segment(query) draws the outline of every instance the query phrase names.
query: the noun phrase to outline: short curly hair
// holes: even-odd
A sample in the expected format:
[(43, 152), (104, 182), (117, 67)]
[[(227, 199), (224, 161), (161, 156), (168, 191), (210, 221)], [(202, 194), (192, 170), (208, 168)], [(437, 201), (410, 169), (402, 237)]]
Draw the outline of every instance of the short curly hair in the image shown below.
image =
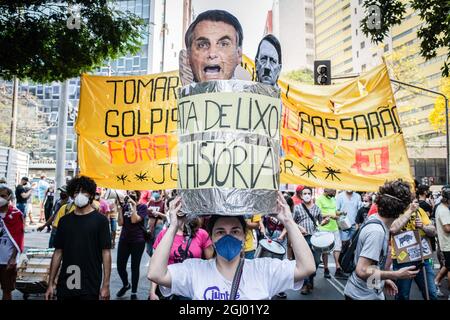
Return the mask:
[(94, 180), (88, 177), (84, 176), (79, 176), (70, 180), (67, 185), (67, 193), (69, 196), (73, 198), (75, 194), (80, 192), (81, 190), (85, 193), (89, 194), (92, 199), (95, 195), (97, 186)]
[(385, 182), (385, 184), (379, 188), (378, 196), (375, 202), (378, 208), (378, 213), (381, 217), (388, 218), (396, 218), (400, 216), (408, 207), (412, 201), (411, 185), (407, 182), (400, 179), (398, 180)]

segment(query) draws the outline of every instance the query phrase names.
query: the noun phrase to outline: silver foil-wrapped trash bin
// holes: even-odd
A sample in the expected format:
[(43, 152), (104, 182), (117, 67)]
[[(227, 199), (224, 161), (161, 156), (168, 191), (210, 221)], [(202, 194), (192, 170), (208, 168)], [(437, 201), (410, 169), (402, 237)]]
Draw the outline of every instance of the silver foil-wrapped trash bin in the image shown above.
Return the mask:
[(236, 215), (273, 214), (277, 213), (277, 196), (280, 178), (280, 131), (281, 103), (279, 90), (271, 86), (255, 82), (234, 80), (220, 80), (191, 84), (179, 89), (178, 106), (178, 187), (182, 202), (181, 211), (188, 216), (217, 214), (231, 216)]

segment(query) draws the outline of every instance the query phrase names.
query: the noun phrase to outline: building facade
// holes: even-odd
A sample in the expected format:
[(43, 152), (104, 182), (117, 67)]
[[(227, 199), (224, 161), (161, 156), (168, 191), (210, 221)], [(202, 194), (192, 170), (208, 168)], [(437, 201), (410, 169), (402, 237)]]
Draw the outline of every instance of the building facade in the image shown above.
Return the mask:
[(274, 0), (272, 10), (269, 14), (266, 25), (266, 33), (273, 33), (279, 40), (282, 48), (283, 56), (283, 72), (287, 72), (298, 69), (305, 69), (313, 70), (315, 52), (314, 29), (314, 0)]
[[(155, 0), (138, 0), (120, 1), (113, 2), (117, 9), (134, 13), (143, 19), (148, 27), (146, 32), (142, 36), (142, 45), (141, 50), (138, 54), (124, 56), (112, 61), (105, 61), (105, 66), (101, 68), (94, 74), (115, 76), (120, 75), (137, 75), (150, 73), (155, 69), (153, 65), (153, 36), (155, 33), (154, 12), (155, 14)], [(54, 160), (56, 159), (56, 143), (58, 120), (58, 110), (60, 105), (61, 91), (61, 83), (56, 82), (44, 84), (40, 84), (28, 82), (21, 82), (19, 86), (19, 90), (27, 92), (37, 97), (40, 104), (39, 109), (46, 116), (48, 128), (42, 134), (40, 138), (42, 145), (32, 156), (36, 161), (37, 167), (33, 169), (39, 170), (39, 163)], [(69, 99), (66, 150), (66, 168), (71, 168), (76, 167), (77, 155), (77, 136), (74, 128), (78, 107), (80, 92), (80, 78), (69, 79)], [(11, 87), (12, 83), (7, 83), (7, 86)], [(44, 171), (49, 168), (42, 168)]]

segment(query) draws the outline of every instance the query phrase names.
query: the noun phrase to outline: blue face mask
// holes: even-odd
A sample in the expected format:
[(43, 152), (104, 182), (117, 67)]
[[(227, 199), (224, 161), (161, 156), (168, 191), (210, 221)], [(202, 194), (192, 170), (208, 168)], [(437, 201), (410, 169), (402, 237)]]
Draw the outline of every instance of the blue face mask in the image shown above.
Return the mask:
[(152, 194), (152, 195), (156, 202), (157, 201), (160, 199), (160, 194), (155, 192), (155, 193)]
[(241, 251), (242, 247), (242, 241), (230, 235), (225, 235), (220, 239), (216, 242), (214, 243), (217, 254), (229, 261), (233, 260)]

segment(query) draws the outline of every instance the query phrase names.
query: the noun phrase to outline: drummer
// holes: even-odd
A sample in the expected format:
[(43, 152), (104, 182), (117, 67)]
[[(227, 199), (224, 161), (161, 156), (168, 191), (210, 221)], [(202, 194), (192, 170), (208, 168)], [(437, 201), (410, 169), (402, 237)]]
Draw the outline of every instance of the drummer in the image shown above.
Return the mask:
[[(179, 224), (183, 223), (183, 219), (178, 217), (180, 213), (181, 201), (179, 197), (171, 203), (169, 210), (171, 223), (160, 243), (153, 255), (148, 275), (150, 280), (160, 285), (162, 294), (166, 296), (173, 294), (179, 295), (197, 300), (228, 300), (232, 299), (241, 300), (250, 300), (269, 299), (279, 292), (291, 289), (300, 289), (303, 283), (303, 279), (315, 272), (314, 259), (303, 236), (293, 220), (291, 211), (280, 191), (277, 198), (278, 207), (277, 217), (287, 229), (288, 235), (292, 240), (292, 245), (296, 261), (267, 258), (243, 259), (243, 246), (245, 239), (246, 222), (242, 216), (213, 216), (209, 221), (209, 232), (217, 254), (215, 258), (209, 260), (193, 259), (187, 259), (183, 263), (168, 265), (168, 259), (171, 247)], [(233, 298), (232, 287), (236, 289)]]
[[(312, 249), (311, 240), (311, 236), (318, 231), (318, 225), (325, 225), (330, 222), (330, 217), (328, 216), (324, 218), (319, 207), (312, 201), (312, 188), (305, 186), (300, 193), (300, 197), (302, 202), (294, 207), (294, 213), (293, 211), (294, 220), (297, 224), (300, 230), (311, 249), (315, 262), (317, 268), (320, 262), (320, 254)], [(314, 272), (309, 278), (305, 279), (301, 294), (307, 295), (313, 292), (314, 284), (314, 278), (316, 274)]]

